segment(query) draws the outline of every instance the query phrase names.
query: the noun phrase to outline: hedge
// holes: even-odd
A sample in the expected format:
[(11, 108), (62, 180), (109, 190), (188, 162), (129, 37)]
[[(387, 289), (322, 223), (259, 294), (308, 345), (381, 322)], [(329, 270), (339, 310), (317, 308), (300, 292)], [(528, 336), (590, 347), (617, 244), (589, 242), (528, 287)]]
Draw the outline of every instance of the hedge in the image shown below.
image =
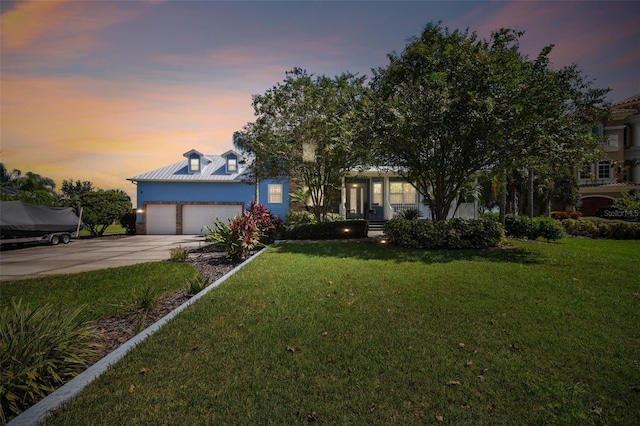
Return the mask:
[(567, 219), (561, 222), (566, 231), (569, 235), (594, 238), (600, 238), (624, 240), (640, 239), (640, 224), (621, 221), (601, 219)]
[(456, 218), (444, 221), (418, 220), (393, 219), (385, 223), (384, 232), (393, 243), (405, 247), (412, 248), (435, 249), (479, 249), (495, 247), (504, 239), (504, 229), (498, 222), (487, 220), (475, 220)]
[(505, 229), (506, 235), (515, 238), (526, 238), (535, 240), (541, 237), (549, 241), (561, 239), (565, 236), (565, 231), (560, 221), (547, 217), (537, 217), (533, 219), (527, 216), (520, 216), (508, 215), (505, 219)]
[(284, 231), (281, 236), (284, 239), (310, 239), (314, 240), (333, 239), (366, 238), (368, 233), (368, 221), (360, 219), (356, 220), (352, 220), (336, 222), (308, 223), (304, 223), (292, 225), (286, 225)]

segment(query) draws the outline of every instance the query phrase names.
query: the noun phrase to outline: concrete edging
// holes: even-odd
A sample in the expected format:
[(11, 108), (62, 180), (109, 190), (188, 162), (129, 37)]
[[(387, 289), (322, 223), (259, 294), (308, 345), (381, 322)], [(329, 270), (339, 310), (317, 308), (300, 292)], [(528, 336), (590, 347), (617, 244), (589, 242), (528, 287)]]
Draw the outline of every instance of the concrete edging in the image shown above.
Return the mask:
[(59, 408), (78, 394), (87, 386), (119, 361), (138, 344), (154, 333), (185, 309), (197, 301), (210, 291), (221, 284), (247, 264), (264, 252), (266, 248), (259, 251), (200, 292), (144, 330), (104, 357), (74, 378), (10, 421), (6, 426), (31, 426), (40, 423), (50, 412)]

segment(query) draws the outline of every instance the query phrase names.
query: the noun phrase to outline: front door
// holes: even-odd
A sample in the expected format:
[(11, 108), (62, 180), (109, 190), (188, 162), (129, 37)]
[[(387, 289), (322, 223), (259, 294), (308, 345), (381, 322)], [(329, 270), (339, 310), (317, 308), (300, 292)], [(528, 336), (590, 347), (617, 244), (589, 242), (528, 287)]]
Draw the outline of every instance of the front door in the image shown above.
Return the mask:
[(368, 203), (365, 197), (367, 193), (367, 182), (351, 182), (347, 184), (346, 199), (346, 211), (348, 219), (360, 218), (364, 218), (368, 207)]

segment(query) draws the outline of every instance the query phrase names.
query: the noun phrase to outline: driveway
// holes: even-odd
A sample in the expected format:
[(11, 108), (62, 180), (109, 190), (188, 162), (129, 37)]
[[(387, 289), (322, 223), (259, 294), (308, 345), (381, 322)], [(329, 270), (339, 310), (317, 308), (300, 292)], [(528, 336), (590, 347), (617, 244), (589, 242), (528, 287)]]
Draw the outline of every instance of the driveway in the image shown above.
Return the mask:
[(69, 244), (53, 246), (49, 245), (32, 245), (13, 248), (3, 248), (0, 252), (0, 281), (4, 281), (58, 274), (74, 273), (170, 259), (170, 249), (180, 246), (188, 248), (198, 248), (203, 245), (203, 238), (195, 235), (136, 235), (117, 238), (108, 237), (91, 239), (72, 239)]

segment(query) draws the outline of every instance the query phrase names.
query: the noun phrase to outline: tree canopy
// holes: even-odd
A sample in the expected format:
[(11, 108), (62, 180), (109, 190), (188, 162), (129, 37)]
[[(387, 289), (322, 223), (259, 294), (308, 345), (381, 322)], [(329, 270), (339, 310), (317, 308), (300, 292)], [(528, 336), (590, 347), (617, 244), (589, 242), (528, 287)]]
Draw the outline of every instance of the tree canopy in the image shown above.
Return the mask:
[(576, 65), (555, 71), (550, 68), (548, 56), (553, 46), (545, 47), (534, 61), (519, 52), (519, 38), (524, 34), (507, 28), (494, 32), (489, 40), (480, 40), (475, 32), (455, 31), (434, 23), (427, 25), (421, 35), (410, 39), (402, 54), (389, 54), (389, 65), (375, 71), (371, 86), (371, 110), (376, 154), (381, 165), (387, 165), (414, 184), (430, 209), (433, 219), (445, 219), (454, 201), (467, 181), (478, 171), (524, 164), (531, 162), (556, 164), (587, 152), (594, 137), (590, 131), (602, 109), (607, 89), (594, 89), (591, 82), (585, 80)]
[(107, 227), (122, 217), (125, 213), (131, 212), (132, 206), (130, 197), (121, 190), (104, 190), (100, 189), (95, 191), (85, 192), (68, 201), (69, 206), (75, 205), (78, 201), (83, 208), (82, 215), (82, 220), (85, 226), (90, 232), (92, 236), (102, 236)]
[(63, 196), (67, 198), (72, 198), (80, 195), (84, 193), (93, 191), (94, 190), (92, 181), (85, 181), (77, 180), (74, 182), (72, 178), (68, 180), (63, 180), (62, 185), (60, 191)]
[(318, 219), (326, 215), (328, 207), (327, 199), (332, 189), (339, 188), (342, 179), (350, 169), (359, 164), (364, 153), (360, 147), (357, 121), (360, 119), (365, 90), (364, 77), (346, 73), (332, 78), (310, 74), (298, 67), (286, 73), (286, 78), (263, 94), (253, 96), (253, 103), (256, 119), (234, 135), (234, 140), (237, 147), (250, 154), (249, 164), (255, 179), (289, 177), (295, 186), (306, 187), (312, 204), (314, 213)]

